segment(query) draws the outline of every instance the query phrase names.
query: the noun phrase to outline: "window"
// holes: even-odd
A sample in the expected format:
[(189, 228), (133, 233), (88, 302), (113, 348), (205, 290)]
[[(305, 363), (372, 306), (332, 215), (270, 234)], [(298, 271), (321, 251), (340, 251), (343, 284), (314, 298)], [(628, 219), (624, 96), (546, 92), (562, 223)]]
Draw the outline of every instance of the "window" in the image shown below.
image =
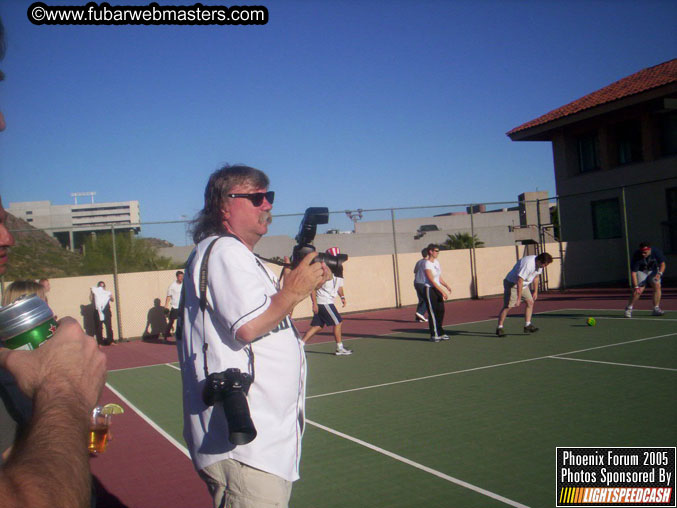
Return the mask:
[(667, 219), (668, 219), (664, 224), (666, 231), (667, 240), (665, 243), (669, 248), (671, 252), (677, 252), (677, 187), (676, 187), (666, 189)]
[(637, 120), (627, 122), (623, 123), (616, 127), (615, 132), (617, 143), (617, 155), (619, 164), (625, 164), (642, 161), (643, 159), (641, 123)]
[(34, 213), (31, 211), (26, 211), (26, 213), (25, 211), (26, 215), (31, 215)]
[(33, 222), (33, 219), (32, 218), (28, 218), (25, 220), (29, 223)]
[(579, 166), (580, 172), (586, 172), (600, 169), (599, 153), (599, 149), (597, 135), (593, 132), (579, 137), (577, 140), (578, 150)]
[(673, 155), (677, 154), (677, 112), (673, 112), (663, 115), (661, 121), (661, 155), (664, 156)]
[(618, 238), (622, 237), (621, 217), (619, 203), (617, 198), (603, 200), (591, 202), (593, 229), (593, 239), (605, 239)]

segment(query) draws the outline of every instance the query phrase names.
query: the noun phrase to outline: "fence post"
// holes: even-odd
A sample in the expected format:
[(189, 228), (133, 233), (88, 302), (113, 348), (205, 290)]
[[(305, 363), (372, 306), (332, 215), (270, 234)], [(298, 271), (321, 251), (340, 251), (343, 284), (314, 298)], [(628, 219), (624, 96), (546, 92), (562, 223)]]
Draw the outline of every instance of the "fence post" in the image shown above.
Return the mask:
[(631, 287), (632, 284), (631, 271), (630, 249), (628, 233), (627, 208), (626, 203), (625, 186), (621, 187), (622, 205), (624, 232), (626, 252), (627, 272), (628, 279), (628, 283)]
[(394, 259), (394, 275), (396, 304), (396, 308), (400, 308), (402, 305), (400, 284), (399, 275), (398, 251), (397, 248), (396, 233), (395, 218), (394, 209), (390, 209), (391, 215), (391, 219), (393, 235)]
[(473, 291), (472, 299), (478, 299), (479, 297), (477, 277), (476, 260), (475, 252), (474, 229), (474, 206), (471, 202), (470, 207), (471, 231), (471, 250), (470, 254), (471, 268), (471, 279)]
[(118, 275), (117, 256), (116, 249), (115, 232), (114, 227), (115, 226), (111, 225), (111, 230), (113, 253), (113, 272), (114, 280), (115, 302), (116, 313), (118, 328), (118, 340), (122, 339), (122, 326), (119, 295), (120, 295), (118, 280)]

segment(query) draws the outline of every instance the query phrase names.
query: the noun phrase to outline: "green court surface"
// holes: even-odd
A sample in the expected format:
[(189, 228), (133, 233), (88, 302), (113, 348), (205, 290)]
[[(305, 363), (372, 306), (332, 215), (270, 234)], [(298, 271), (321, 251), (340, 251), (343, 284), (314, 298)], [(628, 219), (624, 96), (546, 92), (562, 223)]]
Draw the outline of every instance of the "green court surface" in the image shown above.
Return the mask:
[[(677, 409), (673, 400), (677, 383), (677, 311), (658, 318), (637, 311), (631, 320), (619, 318), (617, 311), (565, 310), (534, 316), (540, 331), (532, 335), (523, 334), (520, 318), (507, 318), (507, 337), (499, 339), (494, 334), (495, 320), (445, 327), (452, 340), (433, 344), (417, 331), (347, 341), (356, 353), (348, 357), (334, 357), (332, 343), (306, 346), (309, 367), (307, 413), (308, 425), (304, 439), (301, 480), (295, 484), (290, 506), (298, 507), (432, 507), (555, 506), (555, 447), (674, 446), (677, 441)], [(167, 435), (182, 444), (180, 372), (170, 364), (109, 372), (109, 384)], [(595, 316), (598, 325), (589, 328), (584, 321), (587, 316)]]

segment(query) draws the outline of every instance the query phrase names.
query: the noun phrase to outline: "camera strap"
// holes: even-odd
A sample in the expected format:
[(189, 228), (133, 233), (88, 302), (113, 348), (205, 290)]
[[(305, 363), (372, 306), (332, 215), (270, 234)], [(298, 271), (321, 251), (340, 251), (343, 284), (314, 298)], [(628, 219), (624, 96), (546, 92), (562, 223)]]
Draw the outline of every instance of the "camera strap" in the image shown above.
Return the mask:
[[(211, 252), (216, 242), (223, 237), (230, 237), (242, 242), (237, 236), (229, 233), (225, 233), (212, 240), (205, 251), (200, 267), (198, 283), (199, 297), (199, 305), (203, 318), (203, 345), (202, 349), (205, 377), (209, 376), (207, 357), (208, 345), (205, 339), (205, 316), (207, 304), (208, 263)], [(248, 356), (250, 373), (252, 377), (252, 383), (255, 379), (254, 358), (253, 348), (251, 344), (247, 344), (244, 349)], [(257, 262), (264, 272), (269, 277), (267, 272), (257, 259)]]

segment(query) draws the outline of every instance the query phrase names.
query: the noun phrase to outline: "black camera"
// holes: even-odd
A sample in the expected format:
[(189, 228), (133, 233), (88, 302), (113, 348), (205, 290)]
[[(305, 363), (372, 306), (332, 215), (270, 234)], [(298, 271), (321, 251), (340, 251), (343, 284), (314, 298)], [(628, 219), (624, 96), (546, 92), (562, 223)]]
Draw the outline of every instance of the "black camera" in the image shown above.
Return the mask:
[[(319, 224), (327, 224), (329, 220), (329, 212), (327, 207), (311, 207), (306, 209), (304, 216), (300, 225), (296, 240), (297, 244), (293, 250), (291, 261), (292, 268), (295, 268), (306, 255), (316, 250), (312, 243), (316, 234), (316, 226)], [(343, 277), (343, 268), (342, 264), (348, 259), (348, 255), (342, 254), (335, 256), (321, 252), (312, 262), (324, 262), (336, 277)]]
[(252, 376), (247, 373), (242, 373), (238, 368), (230, 368), (223, 372), (213, 373), (208, 375), (202, 394), (202, 399), (207, 406), (212, 406), (219, 402), (222, 403), (228, 425), (230, 442), (236, 445), (242, 445), (250, 442), (256, 437), (257, 432), (250, 415), (249, 408), (246, 397), (253, 380)]

